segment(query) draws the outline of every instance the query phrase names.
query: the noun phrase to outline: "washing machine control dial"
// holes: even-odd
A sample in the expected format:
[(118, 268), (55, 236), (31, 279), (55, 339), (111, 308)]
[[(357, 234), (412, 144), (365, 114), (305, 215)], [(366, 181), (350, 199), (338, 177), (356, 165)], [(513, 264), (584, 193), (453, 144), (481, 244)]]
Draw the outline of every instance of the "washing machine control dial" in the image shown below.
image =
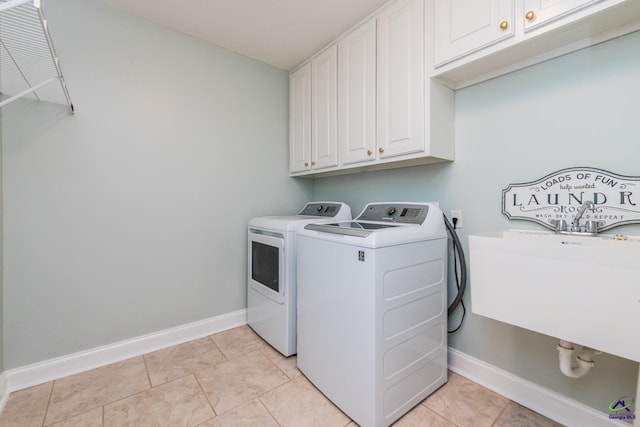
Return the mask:
[(396, 213), (396, 208), (394, 207), (389, 207), (387, 211), (387, 213), (390, 217), (391, 216)]

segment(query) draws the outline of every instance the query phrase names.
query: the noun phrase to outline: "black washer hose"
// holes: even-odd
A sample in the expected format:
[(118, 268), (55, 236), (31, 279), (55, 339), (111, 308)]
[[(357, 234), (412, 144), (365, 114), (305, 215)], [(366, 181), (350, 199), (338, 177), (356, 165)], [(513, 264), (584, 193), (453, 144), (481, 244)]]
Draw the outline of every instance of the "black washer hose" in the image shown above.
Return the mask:
[(448, 316), (451, 316), (461, 302), (466, 288), (467, 273), (465, 255), (460, 241), (454, 228), (444, 214), (443, 214), (445, 226), (446, 226), (447, 230), (453, 241), (454, 249), (454, 258), (457, 251), (460, 264), (460, 271), (461, 275), (457, 293), (454, 299), (448, 307)]

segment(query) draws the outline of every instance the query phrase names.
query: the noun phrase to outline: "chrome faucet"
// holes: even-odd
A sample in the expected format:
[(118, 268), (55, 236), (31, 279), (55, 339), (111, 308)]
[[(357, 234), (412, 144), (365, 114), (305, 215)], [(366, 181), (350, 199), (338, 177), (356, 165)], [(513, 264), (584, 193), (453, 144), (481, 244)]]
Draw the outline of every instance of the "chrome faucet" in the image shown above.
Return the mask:
[[(587, 209), (589, 209), (595, 212), (595, 207), (594, 203), (590, 201), (586, 201), (580, 208), (574, 218), (571, 224), (570, 232), (579, 232), (581, 231), (579, 222), (582, 217)], [(597, 223), (594, 221), (587, 221), (586, 228), (587, 228), (586, 232), (592, 233), (597, 232)], [(595, 224), (596, 230), (593, 230)]]

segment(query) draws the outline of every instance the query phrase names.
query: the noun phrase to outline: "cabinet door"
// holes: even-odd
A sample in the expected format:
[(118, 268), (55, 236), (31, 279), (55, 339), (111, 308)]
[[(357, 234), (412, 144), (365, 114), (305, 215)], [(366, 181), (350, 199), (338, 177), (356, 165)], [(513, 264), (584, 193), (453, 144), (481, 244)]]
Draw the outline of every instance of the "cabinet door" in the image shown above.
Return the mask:
[(424, 0), (402, 0), (393, 3), (388, 7), (382, 10), (378, 16), (378, 147), (380, 158), (384, 158), (422, 151), (425, 143), (424, 138)]
[(602, 0), (524, 0), (524, 27), (525, 31), (530, 30), (573, 12), (591, 4), (598, 2)]
[(290, 172), (297, 172), (309, 170), (311, 166), (311, 72), (311, 64), (309, 62), (297, 70), (290, 74)]
[(311, 65), (312, 88), (311, 93), (312, 116), (311, 161), (312, 169), (319, 169), (338, 165), (337, 144), (337, 46), (334, 45), (312, 60)]
[(434, 63), (436, 67), (493, 44), (514, 35), (514, 0), (435, 0), (434, 22)]
[(376, 21), (373, 19), (344, 37), (339, 43), (338, 48), (338, 83), (339, 87), (338, 98), (339, 126), (338, 143), (340, 149), (340, 160), (342, 164), (371, 161), (376, 160), (376, 105), (375, 101), (376, 79)]

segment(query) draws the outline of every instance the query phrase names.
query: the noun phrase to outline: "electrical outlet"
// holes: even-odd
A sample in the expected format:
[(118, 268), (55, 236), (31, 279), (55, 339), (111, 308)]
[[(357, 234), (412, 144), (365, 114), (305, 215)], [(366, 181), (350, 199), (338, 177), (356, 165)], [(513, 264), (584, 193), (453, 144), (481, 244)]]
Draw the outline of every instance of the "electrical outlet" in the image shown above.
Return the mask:
[(454, 218), (458, 220), (457, 221), (453, 226), (457, 229), (461, 229), (462, 227), (462, 211), (460, 210), (451, 210), (451, 220), (453, 225)]

